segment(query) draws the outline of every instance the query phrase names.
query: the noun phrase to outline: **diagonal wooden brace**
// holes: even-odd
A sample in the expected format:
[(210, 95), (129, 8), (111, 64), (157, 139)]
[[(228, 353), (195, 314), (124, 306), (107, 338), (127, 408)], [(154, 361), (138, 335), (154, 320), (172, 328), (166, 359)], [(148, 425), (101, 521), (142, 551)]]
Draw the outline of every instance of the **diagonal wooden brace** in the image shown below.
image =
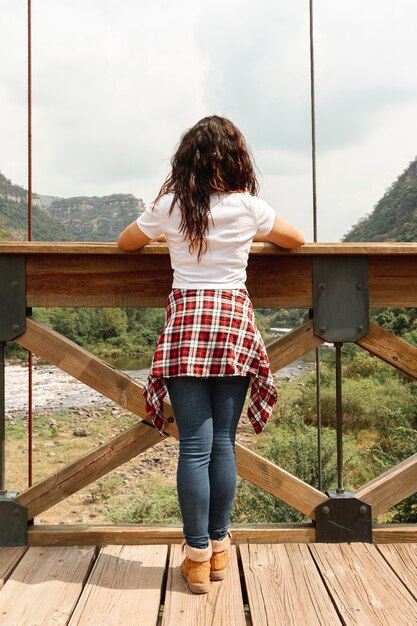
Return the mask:
[[(116, 370), (73, 342), (33, 320), (27, 319), (27, 332), (18, 338), (18, 343), (104, 395), (139, 416), (147, 418), (141, 385), (126, 375)], [(29, 518), (40, 513), (136, 455), (141, 451), (161, 440), (157, 431), (144, 424), (140, 423), (30, 488), (22, 492), (16, 499), (27, 507)], [(324, 494), (243, 446), (236, 444), (236, 456), (239, 475), (307, 515), (314, 518), (314, 508), (327, 498)], [(278, 342), (282, 341), (285, 345), (282, 355), (273, 362), (281, 367), (295, 359), (294, 354), (303, 355), (302, 350), (309, 351), (314, 340), (308, 324), (293, 332), (291, 341), (286, 337), (273, 343), (278, 355)], [(175, 424), (168, 421), (173, 415), (171, 403), (164, 401), (165, 432), (178, 438), (178, 433)], [(104, 449), (111, 449), (111, 461)], [(304, 347), (293, 348), (293, 343), (300, 344)]]

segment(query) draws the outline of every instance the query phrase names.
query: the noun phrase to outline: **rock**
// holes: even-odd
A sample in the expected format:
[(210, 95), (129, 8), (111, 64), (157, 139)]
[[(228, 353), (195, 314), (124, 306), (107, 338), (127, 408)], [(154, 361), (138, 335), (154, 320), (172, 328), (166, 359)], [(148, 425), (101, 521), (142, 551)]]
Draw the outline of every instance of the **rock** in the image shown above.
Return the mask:
[(83, 437), (87, 436), (87, 433), (86, 429), (79, 427), (77, 427), (73, 432), (73, 434), (74, 436)]
[(46, 447), (52, 447), (56, 444), (54, 442), (48, 441), (49, 442), (45, 442), (44, 445)]
[(51, 418), (49, 421), (49, 427), (54, 428), (52, 427), (57, 428), (59, 426), (57, 421), (56, 420)]

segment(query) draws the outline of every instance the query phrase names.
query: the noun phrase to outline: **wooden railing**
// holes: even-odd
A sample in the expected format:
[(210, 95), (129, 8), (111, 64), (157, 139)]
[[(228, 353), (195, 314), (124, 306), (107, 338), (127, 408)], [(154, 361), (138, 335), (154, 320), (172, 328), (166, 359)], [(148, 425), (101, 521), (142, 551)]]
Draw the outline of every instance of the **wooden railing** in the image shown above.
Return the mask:
[[(137, 252), (122, 253), (115, 244), (1, 242), (0, 256), (22, 255), (26, 262), (26, 307), (145, 307), (164, 306), (173, 279), (166, 244), (154, 243)], [(138, 416), (141, 420), (134, 426), (17, 495), (15, 501), (24, 506), (30, 519), (161, 441), (161, 435), (147, 422), (141, 385), (66, 338), (28, 317), (26, 331), (15, 339), (19, 344)], [(312, 270), (313, 259), (319, 256), (366, 256), (368, 260), (369, 306), (386, 307), (417, 307), (417, 244), (312, 244), (293, 251), (280, 250), (271, 244), (257, 243), (252, 246), (248, 270), (247, 286), (255, 307), (272, 308), (313, 308)], [(245, 447), (237, 443), (236, 454), (239, 475), (314, 520), (316, 508), (329, 500), (326, 495)], [(29, 529), (28, 536), (30, 544), (73, 543), (118, 543), (164, 541), (178, 541), (181, 536), (179, 528), (128, 526), (45, 526), (36, 524)], [(373, 519), (417, 491), (417, 453), (356, 491), (355, 496), (371, 505)], [(417, 348), (372, 323), (369, 332), (355, 343), (413, 378), (417, 378)], [(313, 331), (313, 319), (269, 345), (269, 356), (272, 370), (276, 371), (324, 343)], [(235, 530), (235, 540), (278, 541), (315, 541), (315, 525), (311, 524), (260, 527), (246, 526)], [(373, 541), (416, 541), (417, 525), (373, 526)], [(165, 436), (178, 436), (171, 405), (165, 400)]]

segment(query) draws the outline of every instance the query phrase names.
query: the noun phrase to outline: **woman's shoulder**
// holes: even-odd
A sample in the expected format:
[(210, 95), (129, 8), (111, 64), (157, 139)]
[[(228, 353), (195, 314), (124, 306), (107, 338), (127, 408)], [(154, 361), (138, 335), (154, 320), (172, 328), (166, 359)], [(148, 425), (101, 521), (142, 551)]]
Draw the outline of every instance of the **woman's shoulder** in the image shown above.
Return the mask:
[(173, 193), (169, 193), (161, 196), (155, 203), (155, 207), (156, 207), (162, 212), (169, 210), (171, 207), (174, 196), (174, 194)]
[(266, 202), (256, 195), (251, 194), (250, 192), (236, 192), (230, 195), (235, 197), (235, 201), (239, 202), (252, 211), (256, 212), (259, 208), (265, 206)]

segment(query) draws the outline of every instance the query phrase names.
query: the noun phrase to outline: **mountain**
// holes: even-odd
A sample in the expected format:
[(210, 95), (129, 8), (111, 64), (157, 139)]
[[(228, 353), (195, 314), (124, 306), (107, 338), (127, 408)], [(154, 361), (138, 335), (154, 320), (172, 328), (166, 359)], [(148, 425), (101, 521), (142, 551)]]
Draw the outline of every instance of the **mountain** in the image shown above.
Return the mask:
[(417, 242), (417, 157), (387, 190), (384, 195), (375, 206), (372, 212), (364, 217), (355, 225), (351, 229), (344, 238), (344, 241), (360, 242), (373, 241), (390, 241)]
[(97, 197), (79, 197), (55, 199), (49, 204), (48, 213), (62, 224), (65, 230), (71, 234), (73, 241), (114, 241), (123, 228), (136, 219), (144, 209), (144, 202), (131, 194), (114, 194), (109, 196)]
[[(4, 175), (0, 173), (0, 239), (21, 240), (27, 240), (27, 191), (20, 186), (12, 184)], [(60, 222), (49, 214), (45, 208), (40, 198), (37, 194), (33, 194), (32, 205), (33, 231), (33, 238), (36, 240), (46, 240), (67, 241), (72, 239), (71, 235), (65, 229)]]
[[(138, 216), (144, 209), (143, 199), (137, 199), (133, 194), (113, 194), (109, 196), (97, 197), (84, 197), (62, 198), (37, 194), (33, 194), (32, 204), (33, 220), (33, 239), (39, 241), (112, 241), (116, 239), (118, 233)], [(27, 191), (21, 187), (14, 184), (0, 172), (0, 239), (21, 240), (27, 239)]]

